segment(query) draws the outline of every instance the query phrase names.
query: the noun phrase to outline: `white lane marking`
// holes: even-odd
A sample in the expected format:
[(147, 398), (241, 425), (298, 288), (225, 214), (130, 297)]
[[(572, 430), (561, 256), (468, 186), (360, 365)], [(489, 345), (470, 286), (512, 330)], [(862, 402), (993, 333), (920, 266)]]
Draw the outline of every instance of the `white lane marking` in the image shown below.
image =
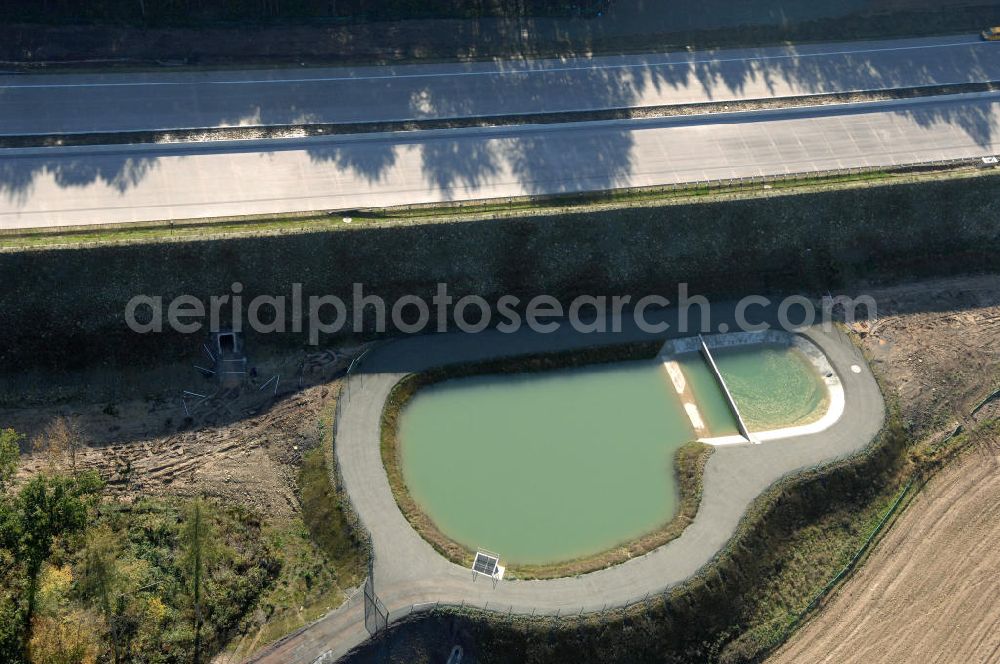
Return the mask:
[(772, 60), (801, 59), (945, 48), (990, 46), (993, 42), (975, 41), (866, 49), (833, 51), (820, 53), (790, 54), (741, 58), (715, 58), (700, 60), (668, 61), (613, 65), (597, 65), (524, 69), (380, 75), (357, 77), (351, 76), (278, 79), (261, 79), (206, 81), (170, 81), (152, 82), (148, 81), (40, 84), (16, 84), (0, 85), (0, 89), (58, 89), (104, 87), (162, 87), (204, 85), (229, 85), (315, 83), (380, 80), (485, 76), (526, 75), (581, 71), (590, 71), (685, 66), (734, 62), (762, 62)]

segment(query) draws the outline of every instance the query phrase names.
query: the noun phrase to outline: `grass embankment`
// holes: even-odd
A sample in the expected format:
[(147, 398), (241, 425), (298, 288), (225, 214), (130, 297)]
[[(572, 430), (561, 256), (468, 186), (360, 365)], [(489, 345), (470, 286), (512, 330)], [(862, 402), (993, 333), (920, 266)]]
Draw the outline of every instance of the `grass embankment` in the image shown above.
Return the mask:
[(264, 529), (264, 534), (280, 566), (280, 573), (261, 599), (256, 624), (249, 625), (239, 639), (230, 643), (229, 649), (234, 655), (245, 656), (335, 609), (346, 599), (348, 591), (358, 585), (364, 577), (366, 564), (363, 550), (354, 537), (353, 530), (344, 518), (331, 482), (323, 449), (316, 448), (304, 455), (298, 480), (299, 494), (302, 510), (301, 517), (269, 524)]
[[(258, 296), (287, 294), (294, 283), (301, 283), (303, 297), (334, 295), (346, 302), (348, 327), (353, 319), (355, 285), (390, 302), (406, 295), (432, 299), (438, 283), (446, 283), (451, 296), (478, 295), (492, 302), (509, 293), (525, 301), (539, 293), (551, 294), (565, 304), (582, 294), (643, 296), (676, 293), (679, 283), (688, 283), (688, 292), (723, 298), (747, 293), (826, 292), (866, 282), (993, 269), (999, 241), (991, 210), (1000, 202), (999, 172), (959, 177), (892, 177), (880, 183), (827, 184), (813, 188), (726, 194), (666, 202), (595, 203), (575, 211), (548, 209), (507, 218), (506, 213), (456, 214), (450, 218), (347, 225), (339, 221), (339, 230), (306, 230), (262, 236), (123, 244), (107, 243), (80, 251), (73, 247), (0, 251), (0, 280), (13, 288), (0, 314), (0, 362), (11, 371), (54, 369), (64, 372), (98, 364), (111, 370), (146, 369), (197, 350), (190, 337), (166, 325), (162, 334), (138, 335), (122, 325), (122, 313), (133, 294), (158, 295), (165, 305), (182, 293), (205, 301), (228, 292), (239, 273), (244, 306)], [(259, 349), (284, 349), (307, 342), (308, 333), (259, 334), (247, 329), (247, 344)], [(751, 259), (755, 267), (733, 282), (731, 266)], [(361, 317), (365, 330), (376, 334), (376, 317), (370, 307)], [(348, 342), (343, 331), (336, 336), (320, 334), (321, 343)], [(221, 324), (235, 322), (229, 304), (223, 306)]]
[(325, 614), (338, 606), (346, 599), (348, 591), (360, 584), (366, 574), (367, 552), (347, 516), (343, 500), (332, 483), (328, 456), (332, 443), (332, 429), (325, 424), (332, 415), (332, 408), (326, 408), (319, 426), (320, 445), (303, 454), (297, 481), (302, 516), (267, 525), (265, 532), (280, 566), (280, 573), (259, 604), (260, 612), (256, 625), (249, 626), (240, 638), (228, 644), (234, 655), (245, 656)]
[[(862, 8), (843, 7), (842, 15), (806, 20), (783, 15), (769, 24), (732, 26), (725, 20), (715, 23), (698, 21), (688, 30), (653, 20), (626, 30), (605, 30), (607, 19), (552, 22), (537, 19), (555, 16), (593, 16), (607, 7), (605, 2), (461, 2), (445, 0), (428, 3), (396, 1), (360, 6), (356, 3), (301, 2), (278, 5), (241, 2), (193, 9), (173, 2), (157, 5), (115, 0), (109, 3), (68, 3), (59, 7), (19, 0), (6, 10), (5, 22), (11, 25), (6, 47), (0, 49), (0, 57), (15, 63), (57, 65), (68, 62), (93, 69), (95, 60), (108, 59), (119, 66), (148, 68), (164, 64), (204, 67), (291, 64), (392, 63), (535, 57), (560, 57), (612, 53), (630, 53), (794, 43), (924, 36), (978, 31), (996, 20), (996, 7), (984, 0), (931, 6), (925, 2), (866, 3)], [(453, 18), (434, 29), (422, 24), (363, 25), (369, 20), (397, 20), (412, 18)], [(500, 16), (521, 22), (516, 30), (503, 21), (482, 20)], [(725, 5), (717, 13), (728, 14)], [(387, 42), (386, 29), (393, 37)]]
[(522, 18), (534, 16), (570, 16), (596, 12), (602, 2), (565, 2), (561, 0), (428, 0), (382, 0), (376, 3), (351, 0), (332, 2), (325, 0), (301, 0), (285, 3), (202, 2), (179, 1), (156, 3), (137, 3), (130, 0), (107, 0), (96, 3), (61, 3), (51, 6), (41, 5), (30, 0), (10, 0), (5, 8), (6, 21), (61, 25), (107, 24), (120, 26), (127, 25), (143, 28), (183, 26), (187, 27), (280, 26), (301, 23), (341, 24), (354, 22), (407, 20), (437, 18)]
[[(594, 364), (652, 358), (660, 347), (660, 342), (641, 342), (632, 344), (598, 347), (560, 353), (527, 356), (447, 366), (407, 376), (395, 386), (386, 401), (382, 416), (381, 435), (381, 454), (393, 494), (400, 509), (417, 531), (442, 555), (463, 566), (470, 566), (475, 552), (447, 537), (413, 499), (406, 486), (402, 471), (398, 435), (400, 417), (407, 404), (422, 387), (450, 379), (486, 374), (505, 374), (539, 372)], [(508, 567), (508, 574), (523, 579), (541, 579), (577, 575), (605, 568), (644, 554), (678, 537), (694, 518), (701, 500), (703, 469), (714, 448), (697, 442), (691, 442), (678, 449), (674, 457), (674, 469), (678, 478), (679, 500), (677, 513), (672, 519), (653, 532), (595, 555), (553, 564)]]

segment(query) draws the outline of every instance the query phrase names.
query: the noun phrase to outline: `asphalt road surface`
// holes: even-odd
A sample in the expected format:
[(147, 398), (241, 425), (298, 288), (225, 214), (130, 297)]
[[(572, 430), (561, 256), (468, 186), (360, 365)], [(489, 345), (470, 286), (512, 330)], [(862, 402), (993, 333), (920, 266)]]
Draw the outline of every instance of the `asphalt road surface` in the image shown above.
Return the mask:
[(355, 135), (287, 140), (52, 148), (6, 149), (0, 162), (0, 228), (7, 229), (375, 207), (695, 182), (713, 179), (825, 171), (843, 168), (888, 166), (958, 158), (975, 158), (1000, 152), (1000, 92), (949, 97), (742, 113), (619, 121)]
[(56, 75), (0, 75), (0, 135), (130, 131), (230, 126), (360, 122), (558, 112), (769, 98), (1000, 80), (1000, 45), (965, 36), (733, 50), (565, 59), (343, 68)]

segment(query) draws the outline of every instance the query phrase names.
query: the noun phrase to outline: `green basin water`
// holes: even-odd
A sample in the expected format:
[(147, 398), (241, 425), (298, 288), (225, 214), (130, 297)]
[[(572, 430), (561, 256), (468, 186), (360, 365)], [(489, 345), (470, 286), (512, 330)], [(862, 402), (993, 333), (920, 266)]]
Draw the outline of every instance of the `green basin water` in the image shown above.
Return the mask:
[[(403, 411), (399, 434), (403, 476), (410, 494), (444, 534), (465, 546), (493, 550), (512, 564), (545, 564), (596, 554), (655, 530), (674, 516), (678, 496), (672, 458), (677, 448), (697, 436), (660, 361), (638, 361), (537, 373), (479, 376), (448, 381), (421, 389)], [(751, 430), (762, 430), (804, 423), (820, 416), (828, 396), (820, 376), (803, 354), (791, 347), (754, 345), (712, 351), (718, 366)], [(713, 375), (699, 352), (677, 358), (711, 436), (737, 434), (736, 421)]]
[(722, 436), (737, 435), (739, 431), (736, 419), (714, 375), (700, 352), (682, 354), (676, 357), (693, 395), (701, 416), (709, 430), (711, 436)]
[(676, 449), (696, 437), (661, 364), (655, 361), (640, 361), (519, 375), (492, 375), (452, 380), (420, 390), (402, 414), (399, 432), (403, 475), (411, 495), (444, 533), (466, 547), (494, 550), (510, 563), (535, 564), (563, 561), (595, 554), (656, 529), (674, 516), (678, 497), (672, 459)]
[(802, 352), (792, 347), (773, 345), (758, 345), (718, 349), (711, 351), (717, 365), (750, 431), (759, 431), (808, 423), (817, 420), (827, 408), (828, 392), (818, 372)]

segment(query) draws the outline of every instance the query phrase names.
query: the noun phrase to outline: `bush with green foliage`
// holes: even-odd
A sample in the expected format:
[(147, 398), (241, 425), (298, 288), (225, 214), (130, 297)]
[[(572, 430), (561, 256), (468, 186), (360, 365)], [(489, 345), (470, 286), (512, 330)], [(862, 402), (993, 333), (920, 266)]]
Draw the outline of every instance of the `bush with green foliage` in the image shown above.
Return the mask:
[(67, 474), (50, 469), (13, 486), (21, 437), (10, 430), (0, 430), (0, 661), (7, 663), (75, 662), (98, 661), (162, 664), (202, 662), (221, 649), (278, 574), (279, 566), (258, 519), (245, 509), (208, 500), (152, 499), (126, 504), (102, 498), (103, 481), (92, 471)]

